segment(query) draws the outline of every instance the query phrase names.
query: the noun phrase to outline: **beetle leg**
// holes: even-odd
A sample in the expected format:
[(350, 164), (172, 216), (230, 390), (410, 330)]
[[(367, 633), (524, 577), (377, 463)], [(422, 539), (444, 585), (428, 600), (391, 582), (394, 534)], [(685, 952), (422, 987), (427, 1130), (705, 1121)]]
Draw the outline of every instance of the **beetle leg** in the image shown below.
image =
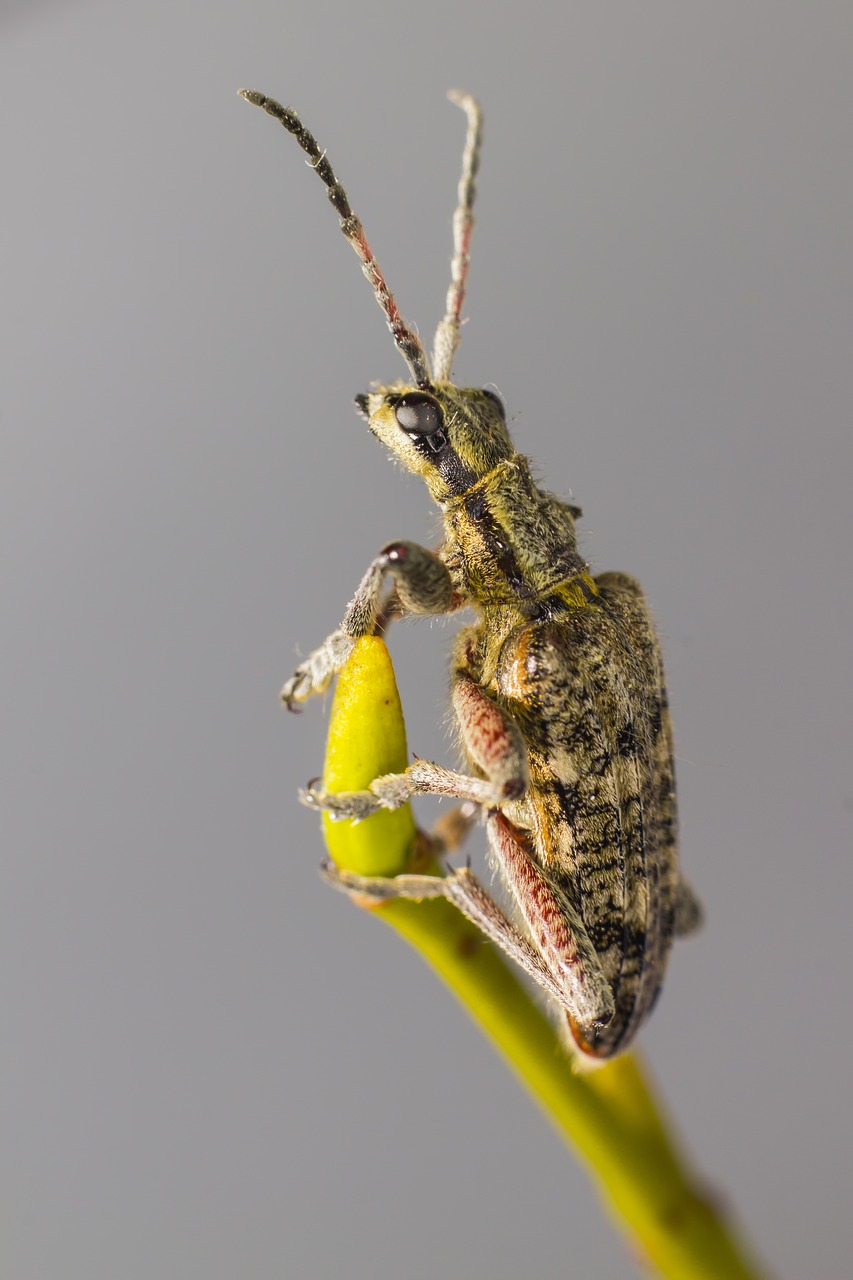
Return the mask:
[(440, 897), (446, 897), (488, 938), (497, 945), (541, 986), (549, 995), (560, 1003), (564, 1002), (560, 984), (531, 944), (510, 920), (469, 869), (465, 868), (451, 871), (446, 877), (406, 874), (391, 878), (361, 876), (339, 869), (328, 859), (321, 864), (321, 874), (326, 883), (350, 896), (359, 906), (368, 907), (397, 898), (420, 901)]
[(416, 795), (427, 794), (473, 802), (481, 807), (493, 807), (501, 798), (494, 785), (487, 780), (458, 773), (428, 761), (416, 760), (402, 773), (384, 775), (374, 780), (366, 790), (334, 793), (327, 792), (318, 784), (312, 784), (299, 792), (299, 800), (308, 807), (330, 813), (339, 818), (361, 820), (383, 809), (396, 810)]
[(674, 929), (675, 935), (681, 937), (688, 936), (697, 930), (702, 924), (704, 915), (702, 907), (691, 886), (681, 878), (676, 889)]
[(615, 1011), (613, 995), (592, 942), (577, 909), (532, 854), (525, 834), (500, 813), (494, 813), (488, 818), (487, 829), (491, 851), (502, 871), (504, 880), (514, 899), (536, 949), (560, 990), (560, 1002), (580, 1029), (592, 1032), (609, 1023)]
[(470, 801), (455, 806), (439, 817), (427, 834), (437, 855), (453, 853), (460, 848), (478, 819), (480, 812), (479, 808)]
[(613, 996), (581, 920), (527, 851), (521, 834), (498, 813), (491, 815), (487, 827), (491, 849), (505, 870), (507, 882), (522, 909), (522, 913), (539, 950), (516, 926), (468, 868), (453, 870), (446, 877), (406, 874), (391, 878), (359, 876), (337, 868), (327, 859), (320, 870), (327, 883), (349, 895), (358, 905), (369, 906), (396, 898), (418, 900), (445, 897), (568, 1012), (573, 1023), (591, 1036), (610, 1021), (614, 1012)]
[(477, 682), (468, 675), (457, 672), (454, 677), (452, 699), (466, 749), (473, 762), (486, 776), (493, 795), (492, 806), (497, 807), (508, 802), (521, 799), (526, 794), (528, 783), (527, 750), (523, 739), (513, 720), (486, 694)]
[(394, 578), (394, 611), (427, 615), (445, 613), (462, 602), (455, 598), (448, 568), (436, 554), (414, 543), (401, 541), (388, 544), (370, 565), (348, 607), (341, 625), (299, 664), (282, 689), (281, 697), (288, 709), (325, 689), (333, 675), (341, 669), (351, 652), (355, 639), (374, 633), (381, 614), (383, 583), (387, 572)]
[(342, 818), (361, 820), (382, 809), (397, 809), (415, 795), (430, 794), (473, 802), (486, 809), (498, 808), (508, 802), (522, 798), (527, 788), (527, 758), (523, 740), (513, 722), (471, 678), (458, 674), (454, 682), (453, 702), (467, 750), (476, 765), (486, 774), (485, 778), (462, 774), (428, 761), (416, 760), (402, 773), (385, 775), (375, 779), (365, 791), (327, 793), (318, 784), (300, 791), (300, 800), (309, 807), (323, 810)]

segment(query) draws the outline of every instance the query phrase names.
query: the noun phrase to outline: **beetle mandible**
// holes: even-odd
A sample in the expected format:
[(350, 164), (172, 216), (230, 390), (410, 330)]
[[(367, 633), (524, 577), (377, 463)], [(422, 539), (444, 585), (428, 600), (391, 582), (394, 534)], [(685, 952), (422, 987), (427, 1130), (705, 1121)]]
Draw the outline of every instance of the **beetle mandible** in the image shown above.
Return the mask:
[(421, 476), (444, 519), (444, 542), (435, 553), (407, 540), (389, 543), (371, 563), (339, 627), (298, 666), (281, 691), (288, 709), (326, 688), (361, 636), (372, 634), (389, 615), (439, 615), (469, 607), (477, 618), (456, 637), (451, 666), (452, 701), (467, 762), (466, 774), (418, 759), (402, 773), (377, 778), (366, 791), (331, 795), (316, 784), (301, 795), (308, 805), (346, 818), (363, 818), (382, 808), (395, 809), (419, 793), (455, 797), (483, 814), (489, 845), (520, 922), (512, 921), (466, 867), (440, 876), (361, 877), (327, 868), (326, 877), (353, 896), (422, 898), (445, 895), (525, 970), (565, 1011), (574, 1047), (588, 1058), (605, 1060), (627, 1047), (651, 1009), (661, 987), (673, 936), (690, 932), (699, 922), (701, 908), (679, 873), (672, 735), (659, 641), (641, 588), (633, 578), (615, 571), (592, 576), (577, 547), (575, 523), (581, 511), (535, 485), (527, 459), (514, 450), (500, 398), (491, 390), (458, 387), (451, 380), (465, 294), (482, 128), (480, 107), (469, 94), (451, 93), (468, 118), (445, 318), (438, 325), (431, 362), (416, 332), (404, 322), (370, 245), (325, 154), (294, 112), (255, 90), (239, 92), (280, 122), (306, 152), (340, 218), (341, 230), (358, 255), (411, 377), (355, 398), (371, 430), (409, 470)]

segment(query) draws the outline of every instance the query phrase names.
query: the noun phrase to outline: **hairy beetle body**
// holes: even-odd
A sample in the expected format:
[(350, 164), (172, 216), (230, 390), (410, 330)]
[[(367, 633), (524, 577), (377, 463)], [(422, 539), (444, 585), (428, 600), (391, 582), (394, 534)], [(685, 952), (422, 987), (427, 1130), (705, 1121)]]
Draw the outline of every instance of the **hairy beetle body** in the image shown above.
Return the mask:
[(338, 629), (295, 670), (281, 693), (288, 708), (324, 689), (357, 640), (396, 614), (442, 614), (470, 607), (476, 620), (459, 631), (451, 664), (451, 694), (467, 766), (464, 774), (418, 759), (402, 773), (379, 777), (364, 792), (328, 793), (316, 785), (302, 794), (305, 803), (343, 817), (361, 818), (382, 808), (395, 809), (417, 794), (452, 796), (480, 807), (492, 852), (511, 899), (511, 919), (466, 868), (437, 876), (405, 875), (385, 879), (330, 873), (334, 884), (359, 898), (446, 896), (530, 974), (564, 1010), (576, 1049), (591, 1058), (606, 1059), (627, 1046), (653, 1006), (662, 982), (674, 933), (689, 933), (699, 920), (698, 905), (679, 875), (672, 737), (659, 642), (641, 588), (621, 572), (592, 577), (577, 548), (574, 524), (580, 511), (535, 485), (527, 460), (514, 449), (500, 399), (491, 389), (459, 388), (450, 379), (466, 282), (482, 119), (473, 98), (455, 95), (469, 116), (447, 311), (436, 336), (433, 370), (417, 335), (405, 324), (329, 161), (294, 113), (260, 94), (243, 94), (281, 122), (309, 154), (341, 219), (341, 228), (359, 256), (413, 379), (358, 396), (355, 403), (374, 433), (409, 470), (421, 476), (444, 517), (444, 540), (435, 552), (406, 541), (388, 544), (370, 565)]

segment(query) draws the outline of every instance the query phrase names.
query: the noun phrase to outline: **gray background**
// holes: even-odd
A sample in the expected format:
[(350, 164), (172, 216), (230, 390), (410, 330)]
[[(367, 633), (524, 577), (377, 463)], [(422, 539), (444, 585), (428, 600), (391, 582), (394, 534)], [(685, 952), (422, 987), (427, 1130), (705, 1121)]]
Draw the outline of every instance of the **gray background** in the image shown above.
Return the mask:
[[(436, 981), (397, 939), (320, 886), (317, 821), (294, 798), (322, 761), (323, 706), (289, 719), (276, 704), (283, 676), (334, 624), (369, 558), (390, 537), (432, 538), (434, 519), (420, 485), (393, 470), (350, 407), (351, 394), (404, 371), (352, 254), (293, 141), (234, 94), (245, 83), (298, 106), (341, 173), (405, 314), (429, 336), (442, 307), (464, 118), (443, 97), (455, 85), (477, 92), (486, 108), (486, 143), (459, 381), (494, 382), (548, 484), (583, 503), (585, 548), (595, 568), (626, 568), (644, 581), (664, 637), (678, 740), (685, 867), (707, 904), (706, 931), (676, 951), (665, 995), (641, 1042), (686, 1141), (706, 1177), (736, 1205), (757, 1247), (779, 1277), (849, 1275), (853, 1224), (850, 1201), (851, 601), (850, 3), (835, 3), (538, 3), (148, 3), (11, 5), (0, 27), (4, 200), (2, 323), (5, 922), (6, 1246), (15, 1280), (49, 1277), (631, 1277), (637, 1272), (572, 1155)], [(447, 760), (444, 624), (400, 626), (391, 638), (414, 751)]]

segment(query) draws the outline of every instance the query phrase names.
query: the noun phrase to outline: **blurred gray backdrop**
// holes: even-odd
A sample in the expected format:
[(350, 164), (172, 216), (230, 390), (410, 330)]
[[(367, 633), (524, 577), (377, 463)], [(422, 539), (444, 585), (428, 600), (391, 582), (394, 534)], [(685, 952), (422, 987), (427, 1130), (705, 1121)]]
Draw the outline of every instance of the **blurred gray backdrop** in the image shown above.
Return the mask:
[[(831, 1280), (851, 1272), (851, 826), (851, 208), (850, 131), (853, 13), (847, 0), (800, 5), (768, 0), (456, 3), (101, 2), (9, 5), (0, 23), (4, 204), (2, 300), (4, 859), (6, 1273), (17, 1280), (182, 1278), (634, 1277), (638, 1272), (572, 1155), (445, 992), (398, 939), (320, 885), (318, 825), (294, 793), (322, 764), (324, 705), (290, 718), (276, 704), (282, 678), (334, 625), (369, 559), (390, 537), (432, 538), (435, 520), (421, 486), (393, 470), (350, 406), (352, 394), (405, 371), (320, 187), (286, 133), (234, 93), (253, 86), (298, 107), (337, 167), (406, 315), (429, 336), (443, 306), (464, 119), (443, 97), (450, 86), (473, 90), (486, 108), (486, 136), (459, 381), (499, 387), (517, 435), (549, 486), (582, 503), (584, 547), (595, 569), (625, 568), (645, 583), (664, 639), (677, 734), (685, 868), (708, 907), (703, 935), (680, 945), (642, 1047), (699, 1169), (732, 1204), (775, 1275)], [(391, 639), (414, 751), (447, 761), (445, 673), (449, 626), (399, 625)]]

